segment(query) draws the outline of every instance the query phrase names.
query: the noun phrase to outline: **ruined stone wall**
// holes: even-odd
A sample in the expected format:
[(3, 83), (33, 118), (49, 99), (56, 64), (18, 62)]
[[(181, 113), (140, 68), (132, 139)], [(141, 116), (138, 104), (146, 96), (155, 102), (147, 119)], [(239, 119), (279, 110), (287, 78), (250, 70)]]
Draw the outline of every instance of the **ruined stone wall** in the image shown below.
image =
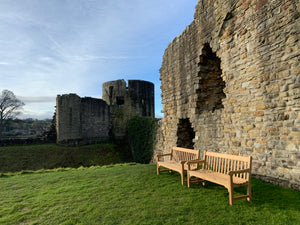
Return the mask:
[(56, 101), (56, 122), (57, 138), (57, 142), (59, 143), (69, 139), (76, 140), (81, 138), (82, 133), (81, 118), (80, 113), (81, 115), (81, 98), (75, 94), (71, 94), (67, 95), (61, 95), (63, 96), (58, 95)]
[(81, 98), (75, 94), (70, 94), (66, 95), (57, 95), (56, 115), (57, 143), (63, 143), (70, 144), (85, 143), (93, 141), (101, 141), (109, 139), (109, 132), (111, 127), (110, 120), (110, 115), (109, 108), (105, 101), (98, 99), (86, 97), (85, 98)]
[(155, 116), (154, 111), (154, 84), (150, 82), (138, 80), (128, 80), (128, 93), (131, 100), (131, 102), (132, 106), (135, 111), (135, 115), (143, 116), (148, 117), (153, 117)]
[[(168, 152), (172, 146), (182, 145), (181, 133), (187, 132), (196, 149), (253, 156), (253, 173), (261, 179), (300, 190), (300, 39), (300, 0), (199, 0), (196, 8), (195, 19), (186, 29), (183, 33), (171, 42), (165, 52), (162, 65), (160, 70), (163, 108), (164, 115), (161, 126), (163, 138), (158, 138), (164, 142), (156, 145), (164, 147), (157, 152)], [(183, 120), (186, 125), (180, 124)], [(189, 128), (184, 131), (185, 126)]]
[(103, 86), (103, 100), (89, 97), (81, 98), (75, 94), (58, 95), (56, 107), (57, 139), (57, 143), (73, 144), (84, 143), (88, 143), (96, 141), (105, 141), (113, 138), (122, 139), (128, 134), (128, 122), (134, 115), (143, 116), (154, 117), (154, 84), (150, 82), (138, 80), (128, 80), (128, 88), (124, 80), (117, 80), (104, 83)]
[(102, 98), (110, 105), (110, 109), (112, 126), (112, 133), (115, 138), (123, 138), (127, 135), (128, 127), (128, 122), (132, 117), (137, 115), (142, 116), (154, 117), (154, 84), (150, 82), (137, 80), (128, 80), (128, 88), (125, 80), (117, 80), (103, 83), (102, 94)]
[(82, 133), (82, 137), (85, 139), (102, 139), (107, 140), (109, 137), (109, 132), (111, 128), (110, 119), (110, 113), (109, 108), (106, 102), (100, 99), (90, 98), (91, 97), (86, 97), (81, 99), (82, 107), (81, 113)]

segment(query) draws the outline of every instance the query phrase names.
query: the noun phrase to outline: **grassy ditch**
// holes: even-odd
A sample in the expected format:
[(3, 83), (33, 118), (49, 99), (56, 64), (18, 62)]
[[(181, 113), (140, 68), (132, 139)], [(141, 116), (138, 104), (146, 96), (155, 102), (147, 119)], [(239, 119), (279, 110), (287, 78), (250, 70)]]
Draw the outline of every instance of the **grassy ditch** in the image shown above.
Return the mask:
[(81, 146), (74, 147), (55, 145), (57, 144), (47, 144), (25, 145), (21, 145), (0, 147), (0, 173), (9, 172), (14, 172), (24, 170), (29, 170), (50, 169), (62, 167), (71, 167), (76, 168), (82, 166), (87, 167), (95, 165), (104, 165), (124, 162), (122, 155), (116, 145), (108, 143), (104, 144), (100, 144)]
[[(152, 164), (145, 165), (137, 164), (120, 164), (111, 166), (70, 169), (58, 169), (50, 171), (43, 170), (27, 174), (3, 174), (0, 178), (0, 224), (120, 224), (226, 224), (300, 224), (300, 192), (275, 186), (255, 179), (252, 180), (253, 202), (248, 202), (244, 199), (236, 201), (232, 207), (228, 202), (228, 191), (223, 187), (210, 183), (204, 187), (200, 184), (195, 184), (190, 188), (181, 185), (179, 173), (156, 175), (156, 167)], [(240, 194), (246, 192), (243, 188), (235, 190)]]

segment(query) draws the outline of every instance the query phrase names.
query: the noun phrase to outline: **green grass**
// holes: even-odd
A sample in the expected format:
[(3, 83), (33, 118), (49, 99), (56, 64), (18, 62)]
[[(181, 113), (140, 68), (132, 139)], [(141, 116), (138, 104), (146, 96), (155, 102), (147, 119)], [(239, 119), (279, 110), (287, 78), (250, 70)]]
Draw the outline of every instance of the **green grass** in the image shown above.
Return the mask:
[[(245, 199), (236, 201), (232, 207), (228, 203), (228, 194), (226, 189), (214, 184), (208, 183), (206, 187), (196, 183), (189, 189), (181, 185), (180, 178), (178, 173), (156, 175), (156, 165), (124, 164), (108, 166), (72, 169), (58, 169), (50, 171), (38, 171), (26, 174), (4, 174), (0, 179), (0, 224), (90, 224), (199, 224), (300, 224), (300, 193), (292, 190), (279, 187), (252, 179), (253, 201), (248, 203)], [(245, 193), (245, 188), (238, 188), (236, 192)]]
[(125, 162), (122, 158), (122, 152), (118, 151), (118, 146), (108, 143), (104, 144), (98, 144), (72, 147), (53, 144), (20, 145), (0, 147), (0, 172), (13, 172), (25, 170), (51, 169), (61, 167), (71, 167), (76, 168), (82, 166), (86, 167), (96, 165), (102, 165)]

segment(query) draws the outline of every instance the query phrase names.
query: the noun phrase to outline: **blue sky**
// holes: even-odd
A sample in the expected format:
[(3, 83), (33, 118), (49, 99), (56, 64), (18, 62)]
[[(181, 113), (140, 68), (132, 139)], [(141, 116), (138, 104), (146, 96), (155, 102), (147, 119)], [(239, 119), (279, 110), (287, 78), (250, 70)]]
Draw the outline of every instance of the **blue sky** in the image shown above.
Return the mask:
[(108, 81), (119, 79), (140, 79), (155, 83), (155, 110), (157, 115), (161, 114), (162, 107), (159, 74), (163, 54), (169, 43), (177, 36), (192, 22), (197, 0), (59, 0), (0, 0), (0, 91), (7, 89), (13, 91), (17, 97), (25, 102), (25, 106), (22, 111), (21, 118), (34, 118), (38, 119), (51, 118), (55, 110), (55, 100), (57, 94), (77, 93), (81, 97), (88, 96), (98, 98), (102, 98), (102, 83)]

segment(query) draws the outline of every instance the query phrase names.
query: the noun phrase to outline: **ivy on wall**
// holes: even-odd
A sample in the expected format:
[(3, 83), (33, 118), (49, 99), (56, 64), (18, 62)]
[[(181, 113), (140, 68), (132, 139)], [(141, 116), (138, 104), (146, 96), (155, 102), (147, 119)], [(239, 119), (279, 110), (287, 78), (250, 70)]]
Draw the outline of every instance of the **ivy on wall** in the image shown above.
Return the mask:
[(151, 159), (152, 159), (154, 146), (155, 142), (157, 125), (158, 120), (154, 118), (149, 117), (145, 117), (135, 116), (129, 120), (129, 133), (130, 143), (134, 160), (136, 162), (145, 164), (150, 163)]

